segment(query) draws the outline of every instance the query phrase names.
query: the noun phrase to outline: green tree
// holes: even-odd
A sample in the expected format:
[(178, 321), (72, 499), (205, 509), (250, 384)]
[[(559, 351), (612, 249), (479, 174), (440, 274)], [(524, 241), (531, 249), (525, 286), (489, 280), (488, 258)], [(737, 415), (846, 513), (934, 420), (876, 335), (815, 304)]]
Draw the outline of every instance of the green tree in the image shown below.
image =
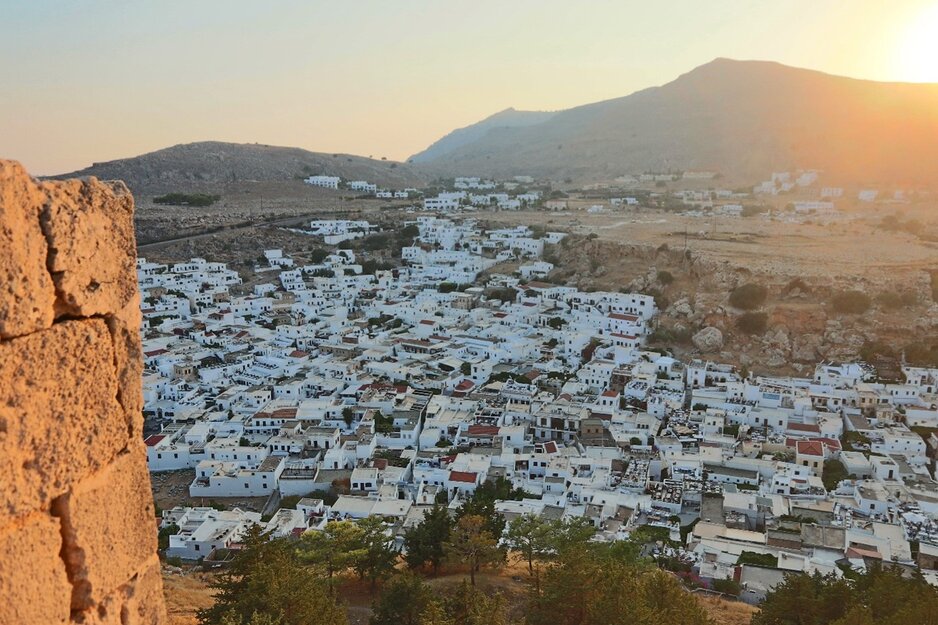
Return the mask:
[(426, 584), (419, 576), (409, 572), (404, 572), (392, 577), (384, 587), (381, 594), (372, 606), (373, 613), (369, 625), (424, 625), (426, 621), (424, 616), (433, 603), (433, 596)]
[(445, 556), (444, 545), (449, 538), (453, 522), (445, 505), (436, 505), (425, 513), (423, 520), (417, 525), (407, 530), (404, 536), (405, 562), (412, 568), (418, 568), (428, 563), (436, 573)]
[(575, 517), (573, 518), (556, 520), (551, 523), (551, 530), (548, 534), (548, 550), (558, 557), (562, 557), (567, 553), (585, 548), (595, 534), (596, 529), (586, 517)]
[(261, 613), (255, 611), (252, 615), (249, 620), (245, 621), (234, 611), (229, 611), (222, 619), (220, 625), (282, 625), (282, 620), (278, 617)]
[(541, 589), (532, 589), (528, 607), (527, 625), (660, 625), (674, 623), (685, 625), (710, 625), (711, 621), (696, 600), (670, 575), (657, 569), (645, 568), (612, 556), (610, 550), (578, 549), (567, 553), (547, 569)]
[(241, 549), (228, 568), (217, 576), (211, 585), (215, 591), (215, 602), (211, 607), (198, 611), (199, 622), (203, 625), (229, 625), (233, 623), (249, 625), (306, 625), (313, 622), (324, 625), (346, 625), (345, 609), (337, 603), (325, 580), (318, 572), (303, 565), (291, 544), (283, 539), (271, 540), (255, 525), (246, 532)]
[(443, 594), (440, 602), (441, 608), (441, 615), (437, 617), (438, 622), (455, 625), (507, 625), (508, 621), (507, 610), (507, 604), (501, 594), (497, 593), (490, 596), (464, 581)]
[(382, 519), (376, 516), (370, 516), (358, 522), (358, 526), (361, 530), (359, 541), (359, 548), (360, 554), (354, 566), (361, 579), (368, 579), (373, 591), (377, 580), (392, 571), (398, 555), (393, 548), (392, 540), (387, 534), (387, 527)]
[(527, 514), (515, 518), (508, 525), (507, 540), (509, 548), (521, 554), (527, 562), (530, 575), (534, 573), (534, 563), (547, 555), (550, 543), (551, 528), (549, 522), (534, 514)]
[(320, 567), (326, 572), (330, 589), (334, 589), (333, 580), (335, 574), (340, 573), (354, 566), (363, 556), (365, 551), (362, 545), (364, 531), (359, 525), (352, 521), (329, 521), (322, 531), (314, 530), (307, 531), (302, 535), (298, 549), (299, 556), (304, 561)]
[(449, 539), (445, 544), (445, 551), (448, 559), (455, 562), (463, 562), (468, 564), (470, 568), (470, 583), (475, 587), (475, 574), (484, 566), (493, 565), (500, 562), (504, 559), (504, 554), (498, 547), (496, 538), (485, 529), (485, 519), (478, 515), (467, 515), (460, 518), (451, 532)]

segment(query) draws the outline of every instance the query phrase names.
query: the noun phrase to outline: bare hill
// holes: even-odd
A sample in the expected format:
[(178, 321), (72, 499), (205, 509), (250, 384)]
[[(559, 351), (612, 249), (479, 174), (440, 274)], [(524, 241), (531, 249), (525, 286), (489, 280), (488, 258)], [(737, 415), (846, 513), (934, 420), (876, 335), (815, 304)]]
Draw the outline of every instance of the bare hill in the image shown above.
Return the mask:
[(328, 154), (312, 152), (303, 149), (255, 144), (239, 144), (219, 142), (199, 142), (178, 145), (134, 157), (95, 164), (85, 169), (55, 177), (96, 176), (101, 179), (121, 179), (136, 193), (181, 192), (219, 187), (233, 183), (295, 180), (305, 176), (322, 174), (337, 175), (347, 179), (361, 179), (391, 188), (401, 188), (423, 184), (428, 178), (419, 168), (411, 164), (377, 160), (343, 154)]
[(483, 138), (490, 130), (524, 127), (544, 122), (554, 116), (556, 112), (530, 111), (520, 111), (513, 108), (509, 108), (499, 112), (481, 121), (466, 127), (457, 129), (446, 135), (421, 152), (408, 159), (409, 162), (420, 163), (430, 162), (445, 156), (462, 147)]
[(932, 184), (938, 179), (938, 84), (883, 83), (839, 77), (770, 62), (718, 59), (692, 71), (663, 86), (646, 89), (624, 97), (567, 109), (533, 125), (483, 127), (474, 140), (423, 161), (429, 166), (454, 174), (500, 175), (529, 174), (558, 178), (601, 179), (650, 170), (712, 169), (736, 181), (754, 181), (774, 171), (796, 168), (824, 169), (832, 182), (871, 184), (876, 182)]

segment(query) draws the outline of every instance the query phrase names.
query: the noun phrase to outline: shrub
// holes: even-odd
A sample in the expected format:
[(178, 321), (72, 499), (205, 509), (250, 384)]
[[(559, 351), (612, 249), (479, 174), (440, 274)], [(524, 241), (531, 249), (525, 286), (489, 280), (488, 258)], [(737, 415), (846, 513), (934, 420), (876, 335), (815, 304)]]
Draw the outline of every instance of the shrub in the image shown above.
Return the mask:
[(917, 366), (925, 366), (934, 367), (938, 366), (938, 344), (926, 340), (924, 341), (918, 341), (907, 345), (902, 349), (906, 360), (909, 364)]
[(493, 289), (486, 293), (486, 297), (490, 299), (496, 299), (505, 302), (514, 302), (517, 296), (517, 292), (514, 288), (508, 287)]
[(738, 596), (742, 589), (741, 584), (731, 579), (727, 578), (728, 579), (714, 579), (712, 586), (713, 590), (729, 595)]
[(895, 357), (895, 353), (891, 345), (883, 341), (878, 340), (872, 341), (867, 340), (858, 352), (861, 359), (868, 362), (873, 360), (880, 356), (891, 358)]
[(768, 315), (763, 312), (746, 312), (736, 320), (736, 327), (747, 334), (762, 334), (766, 331)]
[(385, 249), (389, 247), (391, 239), (390, 235), (386, 233), (375, 233), (361, 239), (361, 245), (363, 249), (371, 251), (376, 251)]
[(314, 264), (318, 264), (324, 261), (329, 254), (329, 251), (319, 248), (312, 248), (309, 253), (310, 262)]
[(810, 287), (806, 284), (802, 278), (795, 278), (790, 280), (786, 286), (783, 291), (786, 295), (792, 291), (797, 289), (803, 292), (809, 292), (811, 291)]
[(826, 489), (830, 491), (834, 490), (841, 481), (848, 478), (848, 474), (846, 469), (840, 460), (834, 459), (829, 459), (824, 461), (822, 475), (822, 480)]
[(220, 199), (219, 195), (200, 194), (170, 193), (165, 195), (152, 198), (154, 203), (166, 205), (203, 207), (212, 205)]
[(776, 556), (769, 554), (764, 554), (743, 550), (737, 560), (737, 564), (748, 564), (767, 567), (777, 567), (778, 561)]
[(748, 283), (738, 287), (731, 292), (729, 298), (730, 305), (743, 310), (752, 310), (758, 308), (765, 302), (767, 295), (767, 288), (761, 285), (752, 283)]
[(837, 293), (832, 299), (832, 305), (835, 312), (843, 314), (860, 314), (867, 311), (870, 307), (871, 303), (869, 296), (862, 292), (854, 290)]
[(673, 274), (667, 271), (658, 271), (657, 275), (657, 279), (659, 283), (665, 286), (669, 285), (673, 282), (674, 278)]

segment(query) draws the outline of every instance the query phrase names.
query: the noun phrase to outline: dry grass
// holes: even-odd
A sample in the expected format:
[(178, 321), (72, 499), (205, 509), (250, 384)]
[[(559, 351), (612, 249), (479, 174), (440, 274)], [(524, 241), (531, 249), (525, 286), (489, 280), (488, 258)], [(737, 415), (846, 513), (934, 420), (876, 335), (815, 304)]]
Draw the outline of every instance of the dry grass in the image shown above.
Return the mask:
[(720, 597), (701, 595), (696, 596), (698, 601), (707, 611), (709, 615), (717, 625), (749, 625), (753, 616), (758, 610), (757, 608), (748, 604), (737, 601), (728, 601)]
[[(213, 605), (213, 591), (208, 587), (213, 575), (208, 573), (194, 573), (174, 574), (164, 571), (164, 589), (169, 617), (169, 625), (197, 625), (196, 610)], [(476, 584), (487, 592), (500, 592), (509, 606), (512, 618), (520, 621), (524, 615), (524, 603), (528, 589), (526, 564), (515, 559), (497, 571), (484, 571), (476, 575)], [(719, 597), (695, 594), (694, 598), (704, 607), (716, 625), (748, 625), (757, 608), (741, 602), (729, 601)], [(374, 597), (369, 583), (348, 578), (340, 587), (339, 591), (346, 605), (350, 625), (366, 625), (371, 615), (371, 607)], [(439, 575), (427, 577), (427, 583), (431, 586), (442, 590), (456, 585), (469, 578), (468, 571), (448, 569)]]
[(196, 610), (211, 606), (214, 602), (214, 591), (208, 587), (212, 575), (201, 573), (171, 574), (164, 569), (163, 577), (164, 591), (169, 619), (169, 625), (197, 625)]

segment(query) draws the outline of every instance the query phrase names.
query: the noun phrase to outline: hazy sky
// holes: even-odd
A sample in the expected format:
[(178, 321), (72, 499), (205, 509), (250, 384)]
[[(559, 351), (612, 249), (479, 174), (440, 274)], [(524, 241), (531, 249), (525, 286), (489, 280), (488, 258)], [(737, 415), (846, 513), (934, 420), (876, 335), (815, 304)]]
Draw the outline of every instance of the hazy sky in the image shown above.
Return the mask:
[(641, 88), (664, 83), (716, 57), (771, 60), (837, 74), (880, 80), (938, 81), (938, 0), (565, 0), (336, 0), (332, 2), (259, 0), (0, 0), (0, 157), (19, 159), (36, 174), (58, 173), (183, 142), (208, 139), (296, 146), (318, 151), (404, 159), (456, 127), (465, 126), (504, 108), (552, 110), (624, 95)]

